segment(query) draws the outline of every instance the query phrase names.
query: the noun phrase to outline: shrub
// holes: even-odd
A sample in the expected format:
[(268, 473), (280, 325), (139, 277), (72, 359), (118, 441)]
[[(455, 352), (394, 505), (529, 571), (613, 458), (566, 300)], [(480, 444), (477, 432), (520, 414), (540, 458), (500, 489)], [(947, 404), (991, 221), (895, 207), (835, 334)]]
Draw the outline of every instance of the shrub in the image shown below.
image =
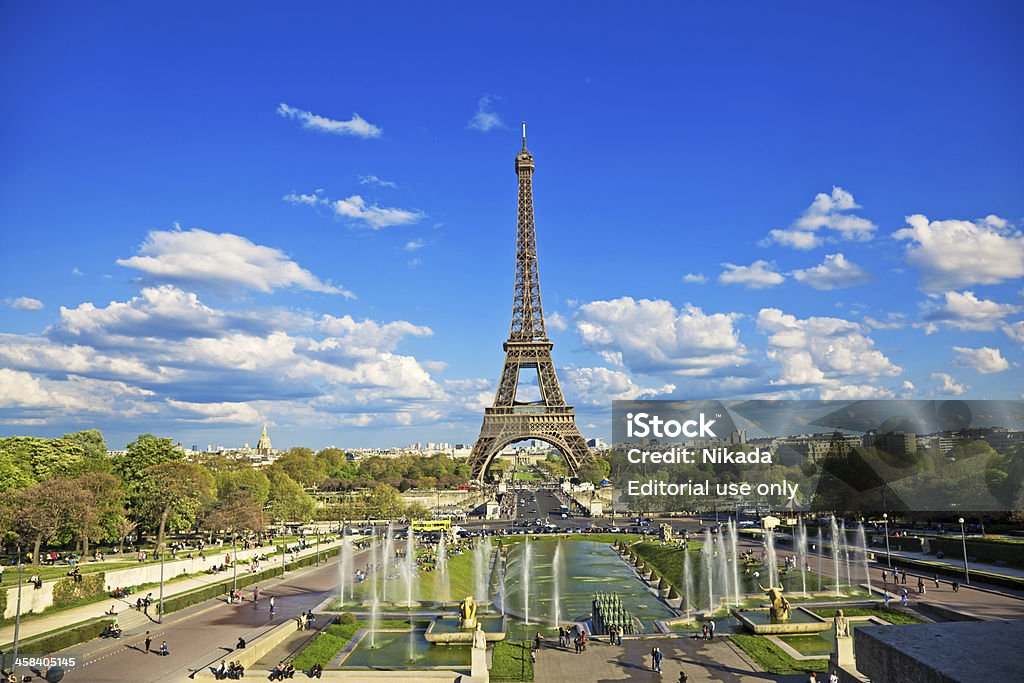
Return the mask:
[(63, 629), (23, 642), (20, 647), (20, 652), (25, 655), (44, 655), (53, 653), (93, 639), (99, 636), (110, 622), (109, 618), (101, 618), (82, 623), (78, 625)]
[(338, 623), (344, 625), (348, 625), (355, 624), (357, 620), (356, 616), (350, 612), (344, 612), (340, 617)]
[(53, 605), (58, 608), (71, 606), (85, 599), (102, 597), (106, 595), (105, 586), (105, 574), (100, 572), (81, 575), (81, 580), (77, 581), (72, 577), (66, 577), (58, 580), (55, 584), (53, 592)]

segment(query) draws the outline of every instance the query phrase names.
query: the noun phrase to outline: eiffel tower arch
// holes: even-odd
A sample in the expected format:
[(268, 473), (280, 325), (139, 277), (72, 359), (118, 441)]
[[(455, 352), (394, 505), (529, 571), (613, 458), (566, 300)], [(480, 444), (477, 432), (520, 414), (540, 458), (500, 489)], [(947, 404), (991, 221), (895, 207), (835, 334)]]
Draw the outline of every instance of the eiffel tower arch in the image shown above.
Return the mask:
[[(553, 343), (547, 338), (541, 303), (533, 204), (532, 177), (535, 166), (532, 155), (527, 150), (524, 122), (522, 149), (515, 159), (515, 168), (518, 179), (518, 212), (515, 285), (510, 336), (503, 346), (506, 356), (494, 402), (491, 407), (486, 408), (480, 434), (471, 453), (469, 461), (474, 479), (481, 482), (492, 461), (503, 448), (513, 442), (530, 439), (540, 440), (552, 445), (563, 454), (572, 473), (578, 473), (580, 466), (592, 457), (575, 421), (574, 407), (566, 405), (558, 380), (551, 354)], [(540, 395), (539, 400), (531, 401), (516, 400), (522, 370), (536, 371)]]

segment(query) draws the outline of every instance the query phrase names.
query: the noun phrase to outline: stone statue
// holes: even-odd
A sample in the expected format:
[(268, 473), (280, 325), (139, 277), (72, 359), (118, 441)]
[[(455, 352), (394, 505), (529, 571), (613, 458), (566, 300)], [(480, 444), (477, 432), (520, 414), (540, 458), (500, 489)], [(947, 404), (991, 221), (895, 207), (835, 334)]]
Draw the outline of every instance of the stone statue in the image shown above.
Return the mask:
[(473, 634), (472, 648), (486, 649), (486, 637), (481, 624), (477, 623), (476, 625), (476, 629)]
[(772, 587), (766, 588), (758, 582), (759, 588), (765, 592), (770, 601), (770, 619), (774, 622), (788, 621), (791, 615), (791, 606), (787, 599), (782, 595), (783, 591), (783, 587)]
[(459, 610), (460, 624), (460, 628), (473, 628), (476, 624), (476, 619), (477, 605), (472, 596), (467, 596), (460, 606)]
[(846, 637), (850, 637), (850, 632), (849, 619), (844, 614), (843, 610), (839, 609), (834, 619), (835, 632), (836, 638)]

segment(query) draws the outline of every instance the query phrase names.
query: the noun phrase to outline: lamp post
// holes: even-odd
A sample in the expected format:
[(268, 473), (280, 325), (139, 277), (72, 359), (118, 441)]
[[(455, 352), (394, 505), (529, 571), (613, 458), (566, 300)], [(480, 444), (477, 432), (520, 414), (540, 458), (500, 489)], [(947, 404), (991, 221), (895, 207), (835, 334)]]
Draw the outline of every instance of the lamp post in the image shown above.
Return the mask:
[(21, 550), (19, 545), (18, 550), (18, 582), (17, 601), (16, 616), (13, 640), (13, 648), (12, 671), (14, 671), (18, 657), (19, 641), (20, 619), (24, 565), (21, 560)]
[(234, 599), (235, 592), (237, 591), (237, 536), (235, 532), (232, 532), (233, 550), (233, 585), (231, 599), (229, 603)]
[(883, 513), (886, 546), (887, 562), (888, 568), (892, 568), (890, 548), (889, 544), (888, 523), (888, 513)]
[(965, 526), (964, 528), (965, 521), (963, 517), (959, 517), (959, 522), (961, 527), (962, 543), (964, 560), (965, 578), (966, 584), (970, 586), (970, 581), (967, 552), (966, 547)]
[(320, 543), (320, 537), (319, 528), (317, 528), (316, 535), (316, 565), (319, 566), (320, 562), (320, 551), (319, 547)]
[(164, 582), (164, 554), (163, 549), (161, 546), (160, 557), (160, 581), (159, 594), (158, 617), (157, 623), (162, 624), (162, 618), (164, 610), (163, 604)]

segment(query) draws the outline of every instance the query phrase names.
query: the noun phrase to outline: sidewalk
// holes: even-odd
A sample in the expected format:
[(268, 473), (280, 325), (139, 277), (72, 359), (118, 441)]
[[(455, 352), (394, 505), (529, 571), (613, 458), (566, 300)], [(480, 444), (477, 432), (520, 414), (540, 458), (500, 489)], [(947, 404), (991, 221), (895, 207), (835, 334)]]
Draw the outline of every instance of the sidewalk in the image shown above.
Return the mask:
[[(102, 598), (92, 603), (43, 615), (23, 616), (20, 625), (19, 640), (24, 641), (39, 635), (91, 619), (105, 616), (105, 612), (115, 605), (118, 620), (124, 632), (151, 619), (134, 609), (135, 600), (141, 595), (137, 593), (122, 599)], [(225, 573), (200, 575), (164, 584), (164, 599), (209, 585), (233, 579), (230, 571)], [(14, 636), (14, 623), (0, 627), (0, 644), (12, 643)], [(339, 539), (329, 544), (320, 544), (320, 552), (324, 553), (341, 544)], [(299, 558), (313, 555), (318, 551), (314, 546), (298, 553)], [(249, 570), (248, 565), (239, 566), (239, 577), (247, 576)], [(155, 601), (150, 608), (150, 615), (156, 616), (157, 605)], [(151, 591), (156, 599), (160, 590), (155, 587), (142, 593)], [(269, 561), (265, 568), (274, 568), (274, 562)], [(274, 555), (279, 564), (279, 555)], [(28, 587), (22, 590), (32, 590)]]

